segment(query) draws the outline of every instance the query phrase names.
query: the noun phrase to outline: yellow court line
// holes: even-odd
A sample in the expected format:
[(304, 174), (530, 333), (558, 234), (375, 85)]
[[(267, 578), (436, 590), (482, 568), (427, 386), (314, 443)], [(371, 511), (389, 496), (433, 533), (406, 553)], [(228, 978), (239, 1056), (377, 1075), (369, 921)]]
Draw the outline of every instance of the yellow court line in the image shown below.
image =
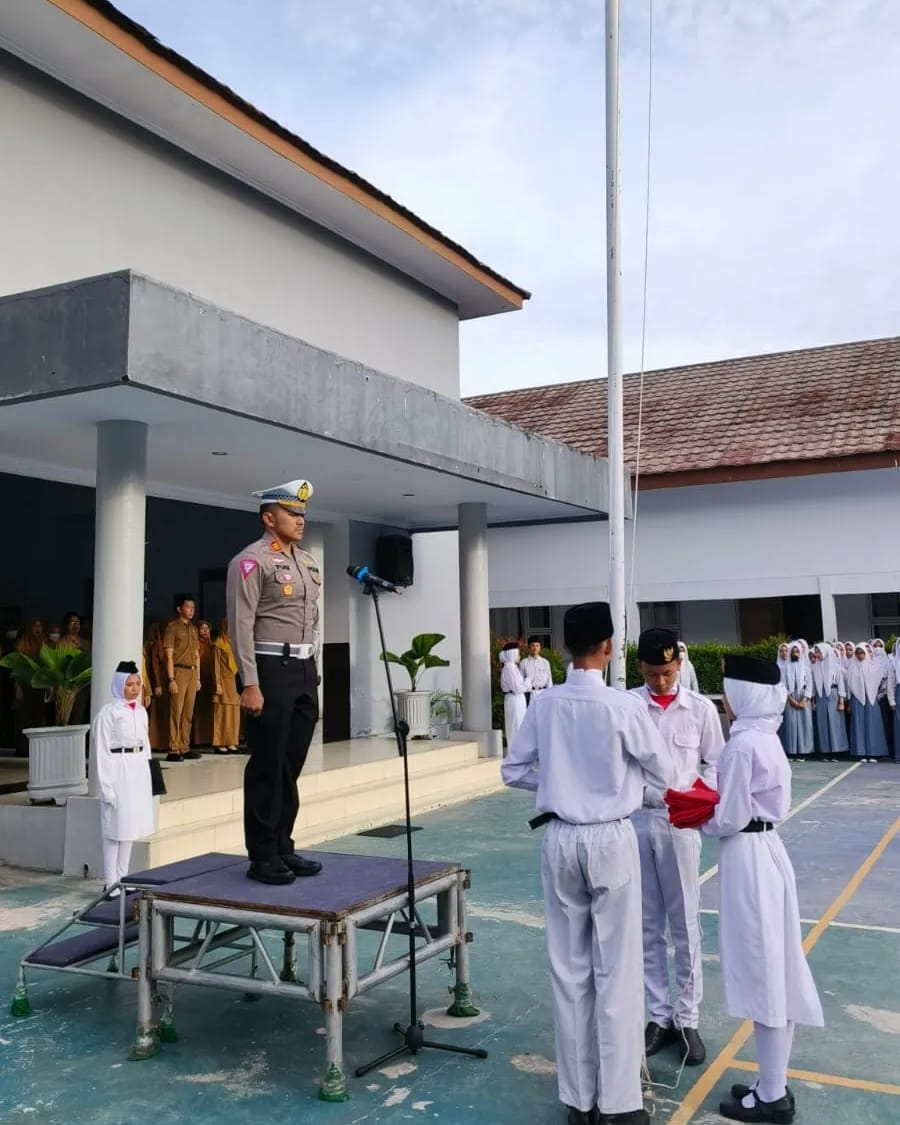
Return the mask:
[[(788, 1069), (788, 1077), (796, 1080), (835, 1086), (839, 1087), (900, 1096), (900, 1086), (891, 1084), (862, 1079), (856, 1079), (803, 1070)], [(756, 1072), (758, 1068), (756, 1063), (733, 1060), (730, 1069), (752, 1072)]]
[[(727, 1069), (734, 1066), (735, 1057), (752, 1034), (753, 1024), (749, 1020), (743, 1022), (728, 1043), (687, 1093), (679, 1108), (671, 1118), (668, 1125), (687, 1125)], [(825, 912), (803, 942), (804, 953), (808, 953), (818, 941), (829, 925), (852, 896), (900, 829), (900, 817), (886, 832), (876, 846), (850, 879), (843, 890)]]

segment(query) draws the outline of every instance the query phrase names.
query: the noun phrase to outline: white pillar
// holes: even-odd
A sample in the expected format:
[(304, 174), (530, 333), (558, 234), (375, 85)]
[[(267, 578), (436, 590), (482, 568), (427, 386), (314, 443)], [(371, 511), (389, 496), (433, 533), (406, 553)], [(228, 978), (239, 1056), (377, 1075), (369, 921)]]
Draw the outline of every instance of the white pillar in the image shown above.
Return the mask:
[(822, 622), (822, 638), (827, 641), (834, 641), (838, 639), (838, 631), (835, 598), (831, 588), (831, 583), (824, 578), (820, 577), (819, 582), (819, 591)]
[[(134, 421), (105, 421), (98, 424), (95, 512), (94, 593), (92, 617), (92, 665), (91, 710), (92, 717), (110, 698), (110, 681), (118, 661), (133, 660), (141, 667), (143, 639), (145, 555), (147, 425)], [(90, 792), (96, 796), (95, 775), (92, 762)]]
[(460, 598), (461, 682), (463, 730), (473, 732), (489, 732), (492, 728), (490, 670), (490, 639), (487, 526), (486, 504), (482, 503), (459, 504), (459, 576)]

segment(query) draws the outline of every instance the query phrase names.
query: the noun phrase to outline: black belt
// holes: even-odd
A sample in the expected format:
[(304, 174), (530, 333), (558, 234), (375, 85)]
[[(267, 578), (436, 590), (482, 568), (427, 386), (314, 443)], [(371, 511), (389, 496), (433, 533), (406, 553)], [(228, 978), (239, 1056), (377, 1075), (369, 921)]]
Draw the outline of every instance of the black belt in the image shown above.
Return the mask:
[(127, 754), (140, 752), (143, 748), (142, 744), (134, 747), (110, 747), (110, 753), (117, 754)]
[(775, 826), (771, 823), (754, 818), (740, 831), (747, 833), (751, 833), (766, 832), (772, 830)]
[(531, 819), (528, 822), (531, 829), (534, 830), (542, 826), (551, 821), (560, 819), (554, 812), (544, 812)]
[(173, 667), (186, 670), (195, 670), (196, 666), (192, 665), (182, 664), (176, 663)]

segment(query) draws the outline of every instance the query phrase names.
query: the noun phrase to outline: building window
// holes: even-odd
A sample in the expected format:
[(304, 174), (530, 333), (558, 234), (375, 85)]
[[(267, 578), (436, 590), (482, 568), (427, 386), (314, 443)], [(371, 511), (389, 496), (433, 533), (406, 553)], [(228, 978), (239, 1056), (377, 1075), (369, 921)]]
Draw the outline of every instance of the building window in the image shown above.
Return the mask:
[(523, 635), (526, 639), (532, 636), (536, 637), (544, 647), (551, 647), (552, 634), (551, 619), (551, 610), (549, 606), (528, 607), (523, 610)]
[(651, 628), (664, 628), (669, 629), (676, 633), (680, 633), (680, 604), (675, 602), (653, 602), (639, 604), (641, 631)]
[(879, 593), (870, 596), (870, 613), (872, 625), (872, 636), (885, 639), (891, 636), (900, 634), (900, 593)]

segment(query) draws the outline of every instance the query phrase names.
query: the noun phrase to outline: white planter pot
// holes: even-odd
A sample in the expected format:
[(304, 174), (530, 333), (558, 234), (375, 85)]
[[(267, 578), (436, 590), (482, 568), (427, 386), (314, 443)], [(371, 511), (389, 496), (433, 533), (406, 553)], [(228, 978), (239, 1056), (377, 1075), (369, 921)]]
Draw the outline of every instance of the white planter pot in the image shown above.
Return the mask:
[(68, 797), (86, 795), (88, 790), (85, 735), (91, 729), (87, 724), (78, 726), (29, 728), (23, 732), (29, 739), (29, 769), (27, 795), (31, 801), (54, 801), (58, 804), (65, 804)]
[(409, 737), (430, 734), (431, 722), (431, 691), (397, 691), (395, 697), (398, 714), (398, 718), (405, 721), (409, 726)]

